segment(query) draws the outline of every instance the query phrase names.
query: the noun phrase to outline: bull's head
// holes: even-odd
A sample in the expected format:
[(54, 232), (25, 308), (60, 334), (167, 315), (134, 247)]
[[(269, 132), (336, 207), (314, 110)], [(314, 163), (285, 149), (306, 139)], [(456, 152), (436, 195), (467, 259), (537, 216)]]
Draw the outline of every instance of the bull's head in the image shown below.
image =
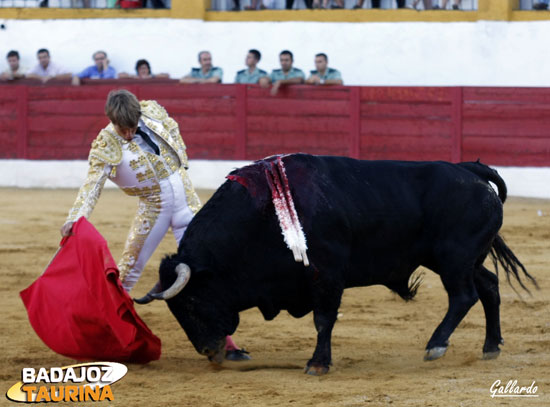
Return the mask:
[(180, 262), (177, 255), (165, 257), (161, 263), (159, 271), (159, 282), (142, 298), (134, 300), (142, 305), (156, 299), (166, 300), (171, 311), (184, 330), (197, 351), (216, 363), (221, 363), (224, 358), (225, 337), (234, 332), (239, 322), (238, 312), (231, 312), (221, 299), (219, 283), (214, 282), (212, 274), (204, 272), (195, 273), (193, 279), (189, 283), (191, 272), (189, 266)]

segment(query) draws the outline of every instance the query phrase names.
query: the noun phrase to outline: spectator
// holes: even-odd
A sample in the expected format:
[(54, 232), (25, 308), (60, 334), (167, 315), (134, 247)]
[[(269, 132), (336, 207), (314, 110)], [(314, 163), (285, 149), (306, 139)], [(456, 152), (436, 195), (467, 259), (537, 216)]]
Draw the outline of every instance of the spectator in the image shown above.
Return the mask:
[(293, 54), (287, 50), (283, 50), (279, 55), (281, 69), (274, 69), (270, 76), (262, 77), (259, 82), (262, 87), (267, 87), (270, 83), (274, 84), (271, 90), (271, 95), (276, 95), (280, 87), (284, 85), (301, 84), (304, 82), (305, 76), (302, 70), (293, 67)]
[(250, 49), (246, 57), (245, 64), (249, 68), (238, 71), (236, 76), (235, 83), (250, 84), (257, 84), (261, 77), (267, 77), (267, 72), (256, 67), (261, 58), (261, 54), (258, 50)]
[[(317, 9), (321, 8), (325, 9), (329, 8), (328, 7), (329, 0), (322, 0), (322, 4), (321, 5), (321, 0), (313, 0), (312, 7), (312, 8)], [(334, 4), (330, 7), (333, 9), (343, 9), (344, 7), (344, 0), (334, 0)]]
[[(440, 9), (444, 10), (447, 9), (448, 1), (450, 0), (442, 0), (442, 4), (441, 7), (437, 4), (433, 5), (432, 8), (433, 9), (439, 10)], [(459, 10), (460, 0), (453, 0), (452, 10)], [(436, 0), (436, 4), (438, 1), (439, 0)]]
[[(432, 0), (422, 0), (423, 2), (424, 10), (427, 10), (432, 9)], [(413, 9), (417, 9), (418, 3), (421, 1), (419, 0), (414, 0), (411, 6)], [(433, 8), (435, 8), (434, 6)]]
[[(161, 8), (167, 8), (166, 4), (165, 4), (164, 0), (151, 0), (152, 6), (152, 7), (156, 9)], [(145, 0), (144, 3), (144, 7), (147, 7), (148, 1), (149, 0)]]
[(9, 68), (4, 71), (0, 76), (0, 80), (9, 80), (20, 79), (25, 77), (26, 70), (20, 66), (20, 57), (18, 52), (14, 50), (10, 50), (8, 53), (6, 58), (9, 66)]
[(33, 78), (41, 80), (44, 83), (52, 79), (70, 79), (72, 75), (65, 69), (51, 62), (50, 58), (50, 54), (48, 50), (43, 48), (37, 51), (37, 56), (39, 63), (27, 76), (27, 78)]
[[(39, 7), (49, 7), (49, 0), (41, 0), (39, 4)], [(90, 0), (82, 0), (82, 7), (85, 8), (90, 8)], [(71, 0), (71, 8), (76, 8), (77, 6), (76, 2), (75, 0)]]
[(536, 10), (548, 10), (549, 0), (539, 0), (539, 1), (533, 4), (533, 9)]
[[(371, 4), (373, 9), (376, 8), (380, 8), (380, 6), (381, 0), (372, 0)], [(355, 4), (354, 9), (359, 9), (363, 8), (364, 0), (358, 0), (356, 6)], [(396, 0), (398, 9), (399, 8), (404, 8), (405, 6), (405, 0)], [(432, 1), (430, 0), (424, 0), (427, 1)]]
[(247, 10), (257, 10), (259, 5), (259, 7), (262, 10), (268, 9), (267, 8), (263, 2), (263, 0), (251, 0), (251, 5), (249, 6), (245, 6), (244, 9)]
[(113, 67), (109, 66), (109, 60), (106, 52), (102, 51), (97, 51), (92, 55), (95, 65), (90, 66), (85, 69), (80, 73), (73, 77), (73, 85), (80, 85), (80, 79), (116, 79), (116, 71)]
[(323, 53), (318, 53), (320, 54), (315, 55), (315, 61), (316, 70), (312, 70), (310, 76), (305, 83), (311, 84), (318, 85), (343, 85), (341, 74), (338, 70), (328, 67), (328, 59), (327, 55)]
[(181, 83), (222, 83), (223, 71), (221, 68), (212, 66), (212, 57), (209, 51), (201, 51), (198, 56), (198, 59), (201, 66), (200, 68), (192, 68), (191, 72), (180, 80)]
[[(294, 4), (294, 0), (286, 0), (286, 9), (292, 9)], [(304, 0), (305, 4), (308, 9), (312, 9), (312, 6), (313, 0)]]
[(144, 59), (139, 59), (136, 63), (135, 67), (136, 75), (132, 75), (125, 73), (120, 73), (118, 78), (132, 78), (141, 79), (162, 78), (169, 78), (169, 74), (165, 73), (154, 75), (152, 73), (150, 65), (148, 61)]
[(232, 11), (240, 11), (240, 0), (233, 0), (234, 4), (234, 7), (233, 5)]

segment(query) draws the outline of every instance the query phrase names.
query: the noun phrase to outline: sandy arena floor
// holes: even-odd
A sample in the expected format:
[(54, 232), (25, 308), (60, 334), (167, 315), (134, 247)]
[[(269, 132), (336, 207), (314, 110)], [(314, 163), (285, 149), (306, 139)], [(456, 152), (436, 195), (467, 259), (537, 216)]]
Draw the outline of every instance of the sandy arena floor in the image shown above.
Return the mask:
[[(163, 341), (163, 354), (161, 360), (145, 365), (130, 365), (127, 377), (112, 386), (115, 402), (98, 405), (127, 406), (368, 406), (550, 406), (550, 201), (510, 198), (505, 205), (505, 222), (502, 233), (509, 245), (531, 273), (538, 279), (541, 289), (521, 301), (504, 280), (501, 284), (501, 314), (504, 345), (499, 360), (481, 361), (485, 329), (485, 321), (481, 304), (477, 303), (451, 337), (451, 345), (444, 358), (430, 363), (422, 360), (426, 343), (446, 311), (447, 297), (437, 276), (428, 271), (415, 301), (407, 304), (382, 286), (346, 290), (333, 336), (333, 366), (329, 374), (320, 378), (303, 375), (303, 368), (313, 351), (316, 337), (311, 314), (298, 320), (283, 312), (273, 322), (265, 322), (257, 308), (241, 313), (241, 323), (235, 337), (236, 341), (250, 351), (255, 360), (244, 363), (228, 363), (222, 368), (215, 368), (195, 351), (164, 303), (160, 302), (138, 307), (138, 311), (149, 326)], [(19, 380), (22, 367), (66, 366), (75, 362), (50, 351), (32, 330), (18, 293), (37, 278), (55, 251), (60, 239), (58, 231), (76, 195), (76, 190), (32, 190), (0, 189), (0, 296), (2, 315), (0, 370), (0, 390), (4, 393)], [(116, 190), (105, 190), (91, 220), (108, 241), (114, 257), (118, 259), (136, 206), (135, 201)], [(489, 389), (497, 379), (505, 383), (512, 379), (524, 386), (536, 381), (539, 397), (527, 399), (491, 398)], [(175, 251), (177, 245), (169, 234), (148, 265), (132, 295), (141, 296), (156, 282), (159, 261), (163, 254)], [(0, 405), (17, 405), (2, 397)]]

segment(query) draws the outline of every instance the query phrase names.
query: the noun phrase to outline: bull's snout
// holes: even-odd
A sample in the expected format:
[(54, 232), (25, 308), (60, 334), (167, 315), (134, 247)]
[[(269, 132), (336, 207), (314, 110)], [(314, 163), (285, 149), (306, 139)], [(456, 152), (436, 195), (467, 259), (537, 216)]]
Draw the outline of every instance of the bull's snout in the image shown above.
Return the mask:
[(202, 349), (200, 353), (207, 356), (208, 360), (214, 363), (218, 364), (222, 364), (225, 358), (225, 344), (226, 340), (223, 338), (217, 342), (217, 345), (212, 347), (206, 347)]

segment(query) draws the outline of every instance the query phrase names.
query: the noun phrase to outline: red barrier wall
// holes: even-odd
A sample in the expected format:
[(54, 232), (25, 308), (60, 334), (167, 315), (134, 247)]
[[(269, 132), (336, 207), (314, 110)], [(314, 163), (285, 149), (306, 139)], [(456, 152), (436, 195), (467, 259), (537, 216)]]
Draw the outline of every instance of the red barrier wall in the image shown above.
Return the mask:
[(179, 124), (191, 158), (222, 159), (257, 159), (268, 155), (300, 151), (317, 154), (344, 155), (366, 159), (390, 159), (463, 161), (480, 159), (487, 164), (509, 166), (550, 166), (550, 89), (530, 88), (392, 87), (337, 87), (293, 86), (282, 90), (277, 97), (270, 96), (269, 89), (242, 85), (181, 85), (176, 81), (157, 80), (144, 82), (118, 80), (88, 83), (76, 88), (66, 84), (37, 85), (32, 83), (0, 84), (0, 158), (55, 159), (86, 159), (91, 141), (108, 122), (102, 110), (108, 91), (114, 88), (127, 88), (141, 99), (156, 99)]

